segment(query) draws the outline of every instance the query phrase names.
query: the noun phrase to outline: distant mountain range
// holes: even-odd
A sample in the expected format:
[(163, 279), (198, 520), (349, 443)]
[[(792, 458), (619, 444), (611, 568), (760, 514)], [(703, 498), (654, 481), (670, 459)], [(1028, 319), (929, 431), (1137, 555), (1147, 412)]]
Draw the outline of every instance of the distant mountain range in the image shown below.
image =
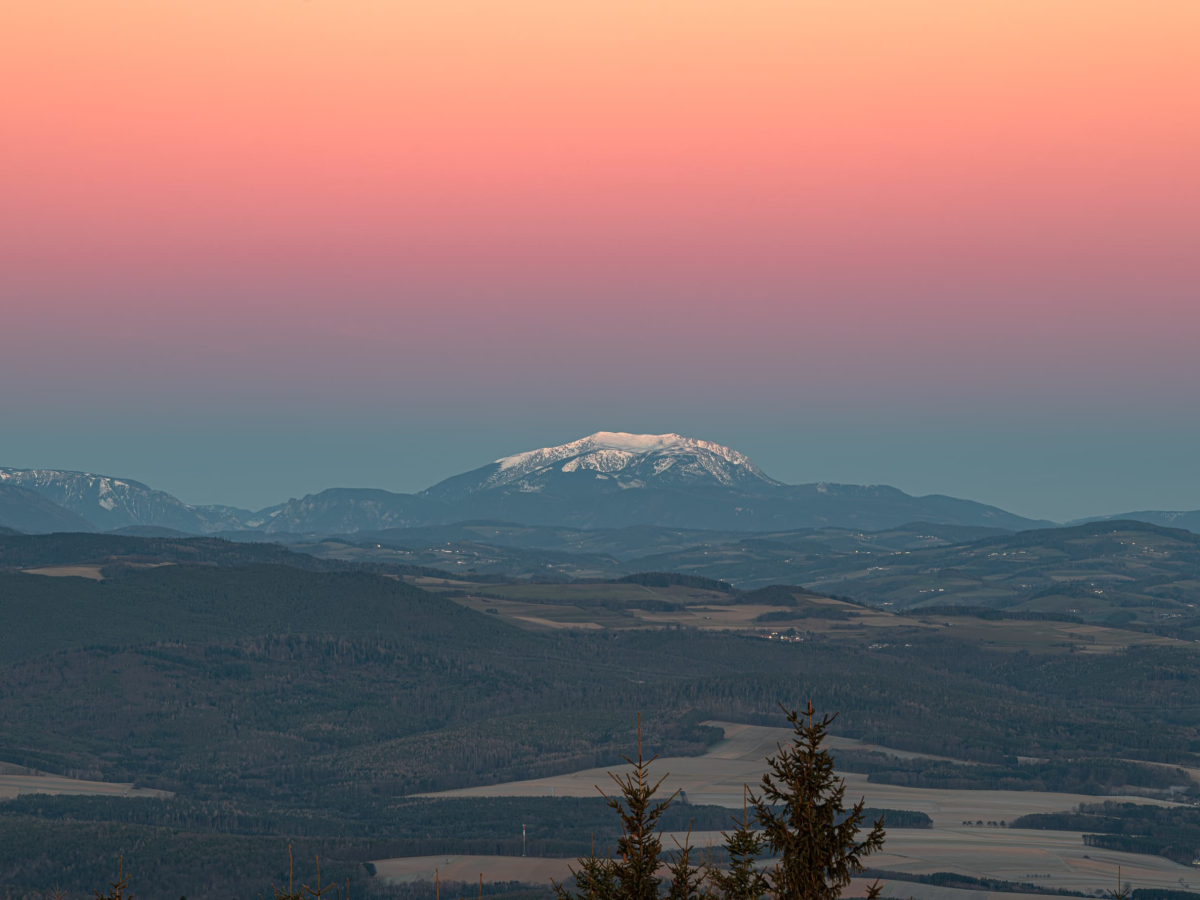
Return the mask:
[(0, 468), (0, 488), (35, 494), (45, 499), (74, 520), (64, 519), (47, 527), (34, 526), (24, 529), (14, 521), (0, 517), (0, 524), (28, 531), (108, 531), (129, 526), (159, 526), (196, 534), (253, 527), (254, 512), (221, 506), (191, 506), (168, 494), (131, 479), (62, 470)]
[[(0, 525), (27, 532), (163, 529), (190, 534), (253, 532), (268, 534), (351, 534), (399, 528), (421, 528), (474, 520), (503, 520), (527, 525), (587, 529), (644, 526), (750, 532), (836, 527), (875, 531), (915, 521), (1016, 531), (1053, 525), (980, 503), (941, 495), (915, 496), (885, 485), (785, 484), (768, 476), (745, 455), (719, 444), (672, 434), (652, 435), (600, 432), (577, 441), (516, 454), (446, 480), (414, 495), (376, 489), (333, 488), (258, 511), (218, 505), (194, 506), (132, 479), (61, 470), (0, 468)], [(1200, 513), (1144, 512), (1115, 516), (1200, 531)]]
[(1118, 520), (1145, 522), (1166, 527), (1183, 529), (1194, 532), (1200, 533), (1200, 510), (1194, 511), (1139, 511), (1110, 516), (1095, 517), (1077, 520), (1067, 524), (1071, 525)]

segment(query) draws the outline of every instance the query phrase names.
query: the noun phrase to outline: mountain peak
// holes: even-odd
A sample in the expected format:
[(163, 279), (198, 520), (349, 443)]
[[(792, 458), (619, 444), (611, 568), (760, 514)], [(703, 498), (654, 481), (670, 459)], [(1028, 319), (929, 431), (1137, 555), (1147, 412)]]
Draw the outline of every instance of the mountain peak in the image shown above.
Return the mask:
[(747, 456), (715, 443), (689, 438), (673, 433), (655, 435), (602, 431), (566, 444), (529, 451), (502, 458), (495, 461), (502, 471), (533, 464), (546, 464), (591, 453), (607, 451), (638, 456), (654, 453), (675, 452), (702, 452), (714, 454), (731, 463), (757, 470)]
[(569, 443), (524, 452), (501, 458), (479, 470), (449, 479), (425, 493), (446, 500), (494, 490), (529, 494), (556, 493), (569, 486), (572, 493), (588, 484), (603, 492), (666, 486), (710, 487), (738, 490), (751, 486), (776, 488), (780, 484), (767, 476), (747, 456), (714, 442), (695, 439), (676, 434), (637, 434), (601, 431)]

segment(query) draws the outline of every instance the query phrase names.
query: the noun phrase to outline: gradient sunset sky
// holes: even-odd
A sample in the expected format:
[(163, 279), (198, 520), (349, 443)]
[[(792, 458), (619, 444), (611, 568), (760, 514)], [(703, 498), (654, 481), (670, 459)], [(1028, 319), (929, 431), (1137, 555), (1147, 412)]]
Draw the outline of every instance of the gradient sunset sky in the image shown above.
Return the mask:
[(606, 430), (686, 433), (735, 446), (780, 480), (889, 483), (914, 493), (949, 493), (1056, 520), (1145, 508), (1200, 509), (1200, 3), (1190, 0), (686, 0), (44, 0), (0, 4), (0, 465), (76, 468), (136, 478), (192, 501), (256, 507), (336, 485), (412, 490), (506, 454)]

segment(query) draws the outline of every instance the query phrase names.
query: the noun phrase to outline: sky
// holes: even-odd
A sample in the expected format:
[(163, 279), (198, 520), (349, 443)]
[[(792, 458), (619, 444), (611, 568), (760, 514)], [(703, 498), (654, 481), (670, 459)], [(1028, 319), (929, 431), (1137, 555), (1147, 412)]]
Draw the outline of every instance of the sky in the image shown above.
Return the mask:
[(437, 4), (385, 0), (42, 0), (0, 7), (0, 465), (75, 468), (135, 478), (194, 502), (258, 507), (335, 485), (414, 490), (504, 455), (605, 430), (684, 433), (734, 446), (779, 480), (893, 484), (914, 493), (948, 493), (1055, 520), (1140, 509), (1200, 509), (1200, 5), (1192, 0), (737, 0), (438, 0)]

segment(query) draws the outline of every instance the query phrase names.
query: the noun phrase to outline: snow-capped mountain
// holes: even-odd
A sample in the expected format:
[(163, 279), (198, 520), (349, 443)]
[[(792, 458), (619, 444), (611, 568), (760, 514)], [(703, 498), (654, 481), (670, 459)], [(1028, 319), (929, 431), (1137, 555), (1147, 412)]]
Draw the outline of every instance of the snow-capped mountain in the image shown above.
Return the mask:
[(60, 507), (84, 519), (100, 531), (132, 526), (159, 526), (191, 533), (206, 533), (243, 528), (251, 513), (230, 507), (216, 506), (191, 506), (166, 493), (129, 479), (65, 470), (0, 468), (0, 484), (12, 485), (33, 491)]
[(442, 522), (497, 518), (532, 525), (566, 525), (580, 527), (618, 527), (643, 524), (675, 527), (761, 531), (834, 526), (868, 530), (887, 528), (914, 521), (1020, 529), (1042, 524), (983, 504), (941, 496), (913, 497), (893, 487), (826, 484), (789, 486), (769, 477), (746, 456), (720, 444), (674, 434), (652, 435), (600, 432), (576, 441), (507, 456), (481, 468), (448, 479), (417, 495), (447, 504)]
[(745, 455), (716, 443), (684, 437), (677, 434), (646, 435), (617, 432), (599, 432), (567, 444), (529, 451), (496, 460), (492, 464), (450, 479), (422, 493), (430, 498), (452, 503), (480, 491), (500, 490), (539, 494), (556, 482), (562, 485), (572, 482), (607, 490), (636, 490), (654, 486), (707, 487), (742, 490), (783, 486), (767, 476)]
[[(256, 512), (231, 507), (190, 505), (134, 480), (87, 473), (40, 469), (0, 469), (0, 485), (35, 493), (64, 511), (55, 519), (49, 507), (22, 521), (51, 523), (60, 531), (73, 522), (81, 529), (166, 528), (194, 534), (234, 531), (274, 533), (343, 534), (400, 527), (419, 527), (485, 519), (536, 525), (587, 528), (644, 525), (699, 529), (763, 531), (830, 527), (879, 530), (917, 521), (1018, 530), (1047, 525), (984, 504), (937, 495), (914, 497), (894, 487), (827, 484), (787, 485), (769, 477), (744, 454), (713, 442), (671, 434), (651, 435), (599, 432), (565, 444), (518, 453), (448, 479), (416, 495), (361, 488), (332, 488)], [(14, 515), (31, 516), (30, 496), (12, 497), (9, 507)], [(6, 521), (0, 504), (0, 524), (21, 529), (16, 520)]]

